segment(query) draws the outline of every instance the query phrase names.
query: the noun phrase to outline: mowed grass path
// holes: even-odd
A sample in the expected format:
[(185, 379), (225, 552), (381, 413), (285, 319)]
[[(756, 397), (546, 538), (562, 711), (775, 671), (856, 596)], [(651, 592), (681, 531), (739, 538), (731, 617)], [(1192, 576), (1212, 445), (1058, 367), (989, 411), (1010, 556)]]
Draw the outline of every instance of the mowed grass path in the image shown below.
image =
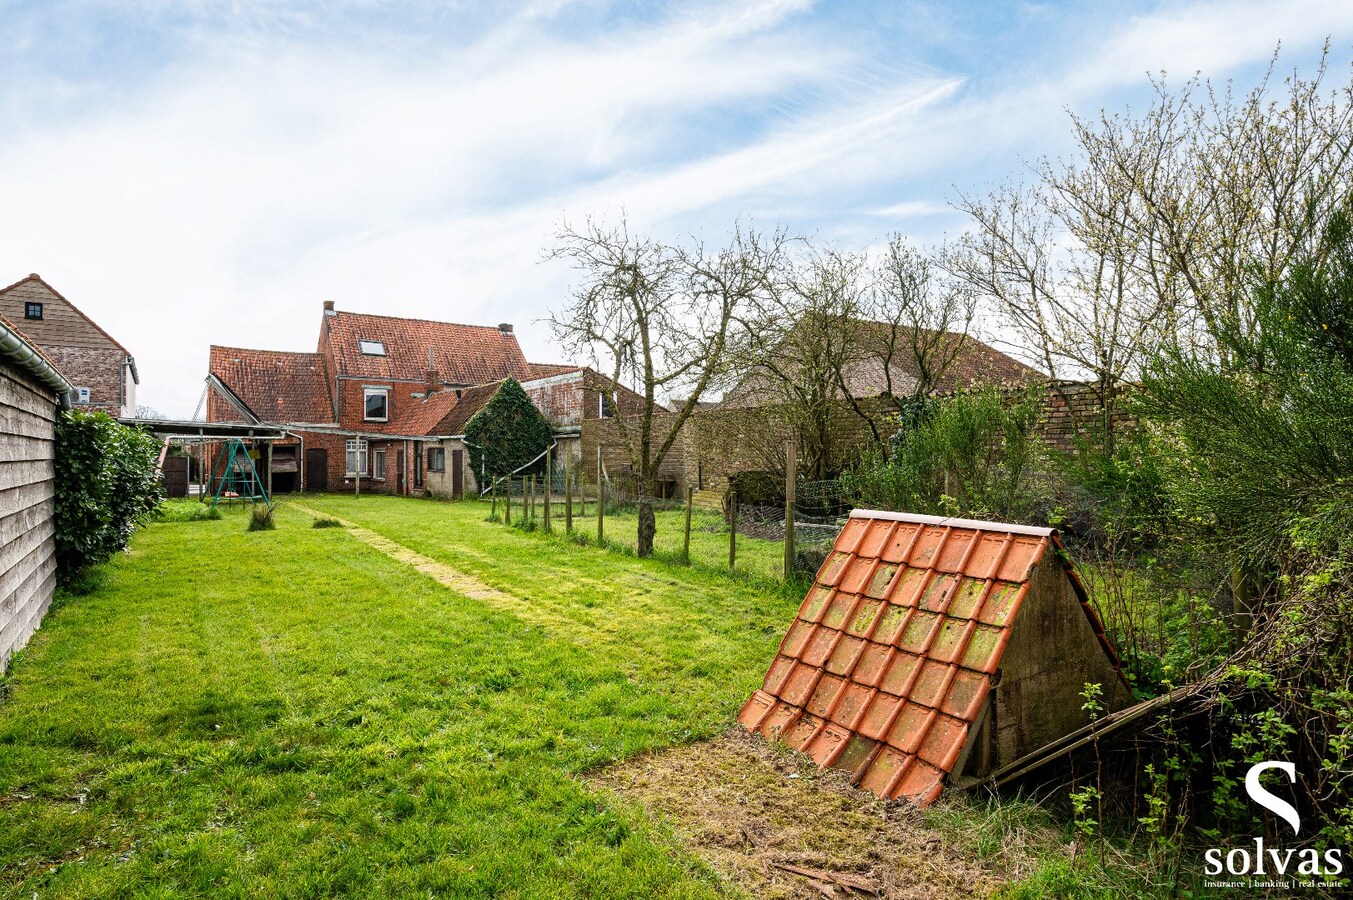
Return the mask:
[(159, 523), (140, 532), (95, 593), (62, 603), (6, 676), (0, 702), (0, 896), (295, 897), (335, 895), (533, 897), (714, 896), (721, 891), (713, 875), (638, 810), (584, 785), (577, 773), (616, 759), (712, 734), (725, 727), (761, 676), (798, 599), (766, 584), (664, 565), (485, 524), (485, 506), (392, 499), (323, 497), (303, 501), (348, 518), (514, 596), (514, 609), (468, 599), (361, 543), (344, 529), (311, 529), (312, 516), (283, 504), (276, 531), (249, 533), (239, 510), (218, 521)]

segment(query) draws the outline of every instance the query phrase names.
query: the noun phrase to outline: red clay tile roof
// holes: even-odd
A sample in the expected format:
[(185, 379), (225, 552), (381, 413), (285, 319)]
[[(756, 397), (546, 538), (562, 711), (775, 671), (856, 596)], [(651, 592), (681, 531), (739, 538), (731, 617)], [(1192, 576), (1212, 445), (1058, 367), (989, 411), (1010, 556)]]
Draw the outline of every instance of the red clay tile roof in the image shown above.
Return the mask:
[[(451, 384), (475, 385), (510, 377), (527, 377), (528, 365), (514, 335), (490, 326), (478, 326), (339, 311), (326, 318), (329, 339), (339, 375), (422, 381), (427, 376), (429, 348), (433, 351), (438, 380)], [(386, 350), (383, 356), (365, 355), (360, 352), (359, 341), (380, 341)]]
[(245, 349), (211, 345), (209, 370), (262, 421), (276, 423), (332, 423), (334, 419), (329, 390), (320, 354)]
[[(409, 436), (424, 436), (444, 433), (438, 429), (438, 424), (460, 403), (454, 390), (442, 390), (434, 393), (425, 399), (405, 401), (397, 407), (396, 418), (374, 429), (381, 432)], [(364, 423), (365, 427), (371, 427), (372, 423)]]
[[(1062, 548), (1055, 530), (856, 509), (821, 569), (765, 678), (738, 716), (744, 726), (805, 752), (820, 765), (850, 770), (855, 783), (883, 798), (909, 797), (924, 805), (938, 797), (980, 713), (1029, 587), (1030, 573), (1050, 547)], [(1115, 665), (1117, 660), (1077, 578), (1067, 569), (1093, 628)]]
[(524, 380), (532, 380), (576, 372), (583, 371), (584, 367), (578, 365), (541, 363), (527, 363), (528, 372)]
[(439, 435), (462, 435), (469, 420), (477, 413), (497, 394), (503, 382), (499, 381), (488, 384), (480, 385), (463, 390), (460, 400), (450, 412), (427, 433)]
[[(886, 350), (892, 331), (887, 323), (856, 321), (858, 342), (863, 345), (877, 342), (878, 352), (847, 362), (842, 371), (849, 396), (858, 399), (878, 397), (891, 389), (893, 396), (908, 396), (914, 389), (918, 380), (918, 368), (905, 340), (895, 345), (891, 356)], [(942, 357), (954, 353), (952, 361), (932, 389), (941, 394), (976, 386), (1021, 386), (1047, 379), (1036, 370), (971, 336), (946, 333), (939, 336), (939, 344), (943, 345)], [(771, 375), (762, 369), (755, 369), (726, 394), (730, 405), (745, 406), (775, 401), (781, 395)], [(883, 359), (890, 355), (890, 363), (885, 370)], [(954, 352), (954, 343), (962, 340), (962, 345)], [(927, 331), (930, 340), (939, 333)]]

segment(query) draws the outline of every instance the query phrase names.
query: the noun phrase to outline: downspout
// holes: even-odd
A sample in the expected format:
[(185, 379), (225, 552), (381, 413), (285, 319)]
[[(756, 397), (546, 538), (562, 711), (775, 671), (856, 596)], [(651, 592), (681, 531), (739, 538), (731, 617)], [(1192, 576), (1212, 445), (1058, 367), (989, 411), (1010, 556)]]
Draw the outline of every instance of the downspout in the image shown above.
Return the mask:
[(50, 388), (56, 396), (61, 410), (65, 411), (71, 409), (71, 400), (70, 395), (73, 390), (71, 383), (44, 357), (22, 337), (4, 322), (0, 320), (0, 355), (25, 369), (44, 386)]

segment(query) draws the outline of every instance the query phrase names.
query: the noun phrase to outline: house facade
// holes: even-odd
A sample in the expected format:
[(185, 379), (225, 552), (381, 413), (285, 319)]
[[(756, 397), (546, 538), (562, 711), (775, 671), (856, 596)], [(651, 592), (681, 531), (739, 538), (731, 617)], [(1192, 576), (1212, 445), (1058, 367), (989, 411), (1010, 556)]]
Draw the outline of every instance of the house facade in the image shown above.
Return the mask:
[(260, 462), (272, 490), (357, 491), (410, 495), (460, 496), (476, 487), (462, 439), (464, 424), (495, 392), (502, 380), (510, 377), (529, 384), (537, 371), (526, 361), (510, 324), (479, 326), (340, 311), (326, 301), (314, 354), (212, 346), (209, 363), (207, 421), (267, 424), (285, 428), (290, 437), (261, 450)]
[(134, 416), (139, 375), (134, 358), (127, 349), (46, 282), (37, 274), (30, 275), (0, 290), (0, 315), (16, 325), (60, 370), (73, 386), (72, 402), (75, 408), (104, 411), (115, 418)]

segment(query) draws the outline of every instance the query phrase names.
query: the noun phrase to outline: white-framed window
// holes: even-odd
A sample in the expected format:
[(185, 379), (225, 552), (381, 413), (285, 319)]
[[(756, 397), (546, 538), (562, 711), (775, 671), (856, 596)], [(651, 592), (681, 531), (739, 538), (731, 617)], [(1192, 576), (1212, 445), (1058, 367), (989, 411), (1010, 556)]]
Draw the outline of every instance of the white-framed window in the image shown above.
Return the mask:
[(381, 356), (386, 356), (386, 350), (383, 342), (371, 340), (359, 340), (359, 350), (362, 355)]
[(367, 441), (360, 439), (349, 439), (346, 443), (346, 461), (345, 472), (347, 477), (356, 477), (359, 473), (363, 476), (367, 475), (368, 453)]
[(386, 449), (384, 447), (372, 450), (373, 466), (373, 478), (383, 480), (385, 476)]
[(599, 397), (598, 412), (599, 418), (609, 418), (614, 416), (614, 408), (608, 395), (604, 392), (599, 392)]
[(364, 388), (364, 421), (370, 421), (387, 422), (389, 417), (388, 400), (389, 390), (385, 388)]

